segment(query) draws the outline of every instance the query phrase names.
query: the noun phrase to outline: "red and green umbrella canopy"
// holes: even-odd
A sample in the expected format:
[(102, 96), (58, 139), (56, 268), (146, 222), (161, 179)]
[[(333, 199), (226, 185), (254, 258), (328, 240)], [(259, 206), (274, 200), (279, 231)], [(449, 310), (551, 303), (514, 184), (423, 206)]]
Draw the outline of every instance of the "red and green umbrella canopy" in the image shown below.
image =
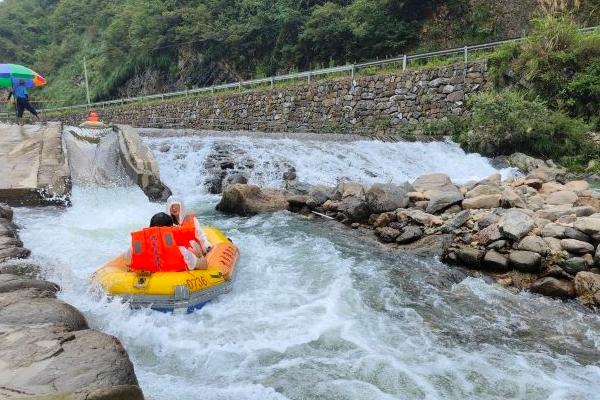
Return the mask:
[(24, 80), (27, 88), (41, 87), (47, 83), (44, 77), (30, 69), (20, 65), (12, 64), (0, 64), (0, 88), (10, 88), (17, 85), (20, 80)]

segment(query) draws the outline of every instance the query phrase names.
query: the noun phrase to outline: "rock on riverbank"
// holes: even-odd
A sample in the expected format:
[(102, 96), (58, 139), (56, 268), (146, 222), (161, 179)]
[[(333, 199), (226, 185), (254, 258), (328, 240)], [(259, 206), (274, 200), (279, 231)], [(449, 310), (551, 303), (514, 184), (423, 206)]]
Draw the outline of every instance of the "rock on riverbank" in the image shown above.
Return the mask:
[[(226, 186), (219, 210), (237, 213), (259, 198), (258, 204), (277, 204), (278, 207), (257, 208), (249, 214), (286, 208), (294, 212), (322, 214), (374, 235), (382, 242), (395, 248), (411, 250), (433, 248), (445, 261), (492, 274), (500, 284), (559, 298), (578, 298), (583, 304), (600, 307), (600, 193), (592, 191), (586, 181), (567, 181), (561, 170), (542, 165), (532, 170), (526, 178), (502, 181), (499, 173), (480, 181), (456, 185), (445, 174), (432, 174), (419, 177), (413, 182), (399, 185), (377, 184), (366, 187), (354, 182), (341, 182), (335, 187), (311, 186), (303, 185), (302, 191), (264, 190), (246, 185)], [(281, 197), (287, 199), (287, 207), (280, 201)], [(280, 200), (273, 203), (268, 200), (272, 197)]]
[(27, 399), (102, 400), (143, 399), (143, 393), (139, 387), (132, 363), (118, 339), (89, 328), (85, 317), (75, 308), (55, 297), (60, 288), (56, 284), (39, 279), (41, 267), (26, 260), (30, 253), (18, 238), (17, 228), (12, 221), (13, 214), (11, 208), (0, 204), (0, 399)]

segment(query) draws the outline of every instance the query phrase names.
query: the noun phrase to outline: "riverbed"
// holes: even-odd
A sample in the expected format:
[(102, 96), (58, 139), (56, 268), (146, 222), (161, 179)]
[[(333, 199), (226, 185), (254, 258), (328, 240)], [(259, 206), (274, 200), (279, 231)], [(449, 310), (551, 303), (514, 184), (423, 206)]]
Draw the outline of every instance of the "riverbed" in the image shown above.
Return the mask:
[(94, 270), (129, 246), (129, 232), (147, 224), (151, 216), (164, 206), (149, 202), (139, 189), (125, 186), (101, 187), (75, 184), (71, 208), (22, 208), (15, 211), (22, 241), (39, 261), (48, 266), (46, 277), (62, 285), (61, 298), (81, 309), (93, 327), (117, 336), (125, 346), (135, 366), (139, 382), (148, 399), (490, 399), (594, 399), (600, 391), (600, 316), (584, 307), (527, 293), (517, 293), (472, 277), (456, 283), (456, 271), (433, 258), (421, 258), (388, 252), (358, 239), (348, 230), (323, 220), (312, 220), (286, 212), (245, 218), (224, 216), (213, 209), (220, 197), (205, 193), (203, 163), (215, 143), (232, 143), (257, 161), (249, 182), (267, 186), (282, 186), (280, 164), (293, 164), (301, 181), (331, 185), (343, 177), (367, 183), (411, 180), (424, 173), (445, 172), (456, 182), (483, 178), (497, 171), (479, 155), (466, 155), (454, 143), (387, 143), (372, 141), (329, 142), (325, 140), (212, 136), (208, 137), (146, 138), (159, 162), (163, 180), (205, 224), (214, 225), (224, 230), (242, 250), (234, 290), (190, 315), (164, 314), (148, 310), (130, 310), (126, 305), (93, 296), (87, 282)]

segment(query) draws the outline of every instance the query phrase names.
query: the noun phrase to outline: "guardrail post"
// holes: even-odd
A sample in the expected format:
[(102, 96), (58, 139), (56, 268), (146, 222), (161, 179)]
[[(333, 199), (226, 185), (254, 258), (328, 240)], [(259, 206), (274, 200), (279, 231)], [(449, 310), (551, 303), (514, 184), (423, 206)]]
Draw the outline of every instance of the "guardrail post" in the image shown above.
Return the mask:
[(355, 71), (355, 66), (353, 63), (351, 70), (351, 77), (352, 81), (354, 81)]
[(211, 94), (214, 95), (215, 91), (215, 90), (214, 86), (211, 86)]
[(271, 76), (270, 80), (270, 84), (272, 90), (274, 86), (274, 80)]
[(308, 82), (310, 85), (311, 81), (311, 74), (312, 73), (308, 72)]
[(468, 61), (468, 46), (465, 46), (464, 49), (464, 62), (467, 63)]
[(403, 56), (402, 70), (405, 71), (407, 67), (407, 56), (406, 54), (404, 55)]
[(238, 88), (240, 92), (242, 87), (241, 85), (241, 82), (238, 82)]

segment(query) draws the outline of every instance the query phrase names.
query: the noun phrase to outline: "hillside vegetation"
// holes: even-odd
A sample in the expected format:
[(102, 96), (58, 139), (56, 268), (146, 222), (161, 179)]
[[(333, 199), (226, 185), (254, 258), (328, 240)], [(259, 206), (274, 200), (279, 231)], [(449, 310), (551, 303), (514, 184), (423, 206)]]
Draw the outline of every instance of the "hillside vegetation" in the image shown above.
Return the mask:
[[(0, 5), (0, 61), (30, 65), (47, 77), (50, 83), (43, 93), (45, 99), (62, 100), (66, 105), (85, 101), (83, 62), (85, 57), (89, 71), (92, 101), (187, 88), (350, 62), (395, 56), (407, 52), (514, 36), (527, 29), (529, 18), (538, 11), (537, 0), (516, 1), (500, 0), (493, 2), (478, 0), (304, 0), (300, 1), (284, 0), (143, 0), (4, 0)], [(597, 21), (599, 0), (578, 0), (577, 18), (585, 24)]]

